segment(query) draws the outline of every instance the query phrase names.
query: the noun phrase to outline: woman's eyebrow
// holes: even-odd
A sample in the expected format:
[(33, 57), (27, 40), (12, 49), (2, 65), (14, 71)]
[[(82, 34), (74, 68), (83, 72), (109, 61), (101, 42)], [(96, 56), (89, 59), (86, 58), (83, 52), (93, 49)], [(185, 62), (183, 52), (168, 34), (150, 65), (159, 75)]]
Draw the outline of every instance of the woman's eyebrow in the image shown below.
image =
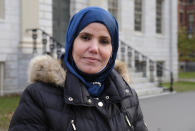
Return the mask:
[[(92, 36), (94, 34), (86, 31), (82, 31), (84, 32), (80, 32), (79, 35), (81, 34), (82, 36), (82, 34)], [(108, 35), (103, 34), (99, 36), (99, 37), (111, 39), (112, 38)]]
[(87, 34), (91, 35), (91, 33), (84, 31), (79, 33), (80, 34)]
[(103, 35), (99, 37), (104, 38), (111, 39), (110, 36), (105, 36)]

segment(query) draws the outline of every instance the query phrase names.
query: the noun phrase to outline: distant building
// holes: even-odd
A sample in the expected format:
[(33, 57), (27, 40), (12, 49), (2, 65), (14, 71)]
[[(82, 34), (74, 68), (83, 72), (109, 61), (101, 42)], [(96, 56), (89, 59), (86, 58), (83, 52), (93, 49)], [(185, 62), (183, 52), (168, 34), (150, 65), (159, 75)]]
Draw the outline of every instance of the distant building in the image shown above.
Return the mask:
[(195, 0), (178, 0), (178, 25), (179, 29), (185, 28), (188, 34), (191, 35), (194, 33), (195, 33)]
[[(128, 46), (124, 48), (120, 46), (118, 57), (123, 60), (135, 70), (136, 64), (135, 59), (145, 59), (148, 64), (150, 60), (144, 58), (146, 56), (160, 64), (165, 68), (174, 73), (174, 78), (177, 79), (178, 69), (177, 39), (177, 7), (178, 5), (177, 0), (52, 0), (0, 0), (0, 90), (1, 94), (17, 92), (21, 92), (27, 85), (27, 69), (29, 60), (33, 57), (32, 51), (33, 45), (31, 33), (25, 31), (28, 29), (33, 28), (41, 28), (51, 35), (55, 37), (58, 41), (64, 45), (66, 28), (70, 17), (79, 10), (88, 6), (99, 6), (111, 12), (116, 18), (118, 20), (120, 32), (120, 41), (124, 42)], [(164, 72), (163, 77), (168, 80), (170, 76), (170, 72)], [(150, 76), (149, 69), (149, 64), (145, 67), (146, 71), (146, 76)], [(37, 48), (41, 49), (42, 45), (38, 43)], [(137, 56), (138, 52), (141, 52), (142, 56)], [(129, 63), (129, 58), (132, 58), (133, 62)], [(137, 52), (132, 53), (132, 48)], [(157, 68), (155, 65), (153, 68)]]

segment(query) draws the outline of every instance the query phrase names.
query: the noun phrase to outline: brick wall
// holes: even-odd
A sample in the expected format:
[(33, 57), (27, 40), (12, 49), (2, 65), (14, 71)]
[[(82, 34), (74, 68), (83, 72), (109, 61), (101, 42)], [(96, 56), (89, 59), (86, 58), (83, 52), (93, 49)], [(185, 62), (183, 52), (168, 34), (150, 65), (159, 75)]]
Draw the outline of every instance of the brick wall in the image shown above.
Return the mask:
[(180, 29), (184, 27), (187, 29), (188, 32), (189, 22), (188, 14), (189, 16), (189, 14), (193, 14), (194, 16), (193, 31), (194, 33), (195, 31), (195, 0), (193, 3), (189, 3), (189, 0), (182, 0), (184, 1), (178, 0), (178, 29)]

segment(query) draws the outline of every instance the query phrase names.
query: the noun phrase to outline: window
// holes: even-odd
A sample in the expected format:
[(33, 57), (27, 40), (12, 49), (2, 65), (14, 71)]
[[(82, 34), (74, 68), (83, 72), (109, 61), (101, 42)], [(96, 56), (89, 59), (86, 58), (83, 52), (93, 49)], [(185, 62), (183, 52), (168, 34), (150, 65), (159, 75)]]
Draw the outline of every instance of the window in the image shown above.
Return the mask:
[(121, 54), (121, 61), (125, 62), (125, 51), (126, 53), (125, 44), (123, 43), (121, 43), (121, 50), (120, 48)]
[(4, 0), (0, 0), (0, 19), (4, 19), (5, 16), (3, 15), (5, 14), (4, 11), (4, 3), (5, 1)]
[(190, 5), (191, 4), (195, 1), (193, 0), (190, 0), (188, 1)]
[(127, 51), (128, 50), (127, 54), (128, 58), (128, 67), (131, 68), (132, 66), (132, 48), (131, 47), (128, 47)]
[(118, 0), (108, 0), (108, 10), (117, 20), (118, 18)]
[(194, 28), (194, 14), (188, 14), (188, 32), (189, 34), (193, 34), (194, 30), (193, 26)]
[(156, 69), (157, 73), (156, 71), (157, 77), (163, 77), (164, 71), (163, 73), (164, 65), (164, 61), (157, 61), (156, 66), (157, 71)]
[(183, 21), (183, 13), (180, 13), (179, 20), (180, 18), (180, 24), (182, 27)]
[(162, 17), (163, 13), (163, 0), (156, 0), (156, 33), (161, 34), (162, 32), (162, 25), (163, 17), (162, 19), (163, 15)]
[(134, 18), (135, 16), (134, 21), (134, 30), (136, 31), (140, 31), (141, 33), (142, 29), (142, 0), (134, 0)]

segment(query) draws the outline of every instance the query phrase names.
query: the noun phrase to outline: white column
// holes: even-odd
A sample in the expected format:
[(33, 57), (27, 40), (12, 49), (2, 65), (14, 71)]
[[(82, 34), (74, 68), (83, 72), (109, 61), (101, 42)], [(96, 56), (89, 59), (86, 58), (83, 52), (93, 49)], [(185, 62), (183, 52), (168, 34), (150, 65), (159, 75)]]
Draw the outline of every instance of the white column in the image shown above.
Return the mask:
[[(32, 32), (26, 32), (27, 29), (38, 28), (39, 28), (43, 30), (52, 35), (52, 0), (21, 0), (21, 38), (20, 47), (23, 53), (32, 53), (33, 44), (32, 39)], [(41, 43), (41, 39), (40, 35), (42, 34), (39, 34), (37, 41), (37, 47), (38, 49), (42, 47)]]

